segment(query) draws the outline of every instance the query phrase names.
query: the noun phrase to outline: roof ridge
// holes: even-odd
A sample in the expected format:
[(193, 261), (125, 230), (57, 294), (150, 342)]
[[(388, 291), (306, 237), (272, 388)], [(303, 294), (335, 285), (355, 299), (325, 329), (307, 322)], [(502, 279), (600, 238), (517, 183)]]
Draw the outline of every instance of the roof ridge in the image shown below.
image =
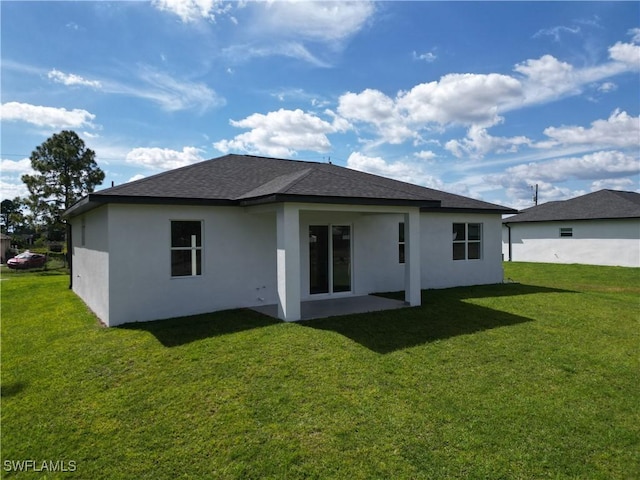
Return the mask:
[[(608, 192), (614, 195), (624, 201), (632, 204), (637, 206), (640, 202), (640, 193), (631, 191), (618, 190), (608, 189), (604, 189)], [(632, 196), (634, 197), (634, 199), (628, 198)], [(634, 201), (636, 199), (639, 201)]]
[[(235, 200), (245, 199), (253, 197), (268, 195), (273, 194), (283, 193), (304, 178), (309, 175), (312, 169), (309, 168), (283, 174), (275, 177), (242, 194), (235, 197)], [(277, 186), (279, 187), (269, 191), (269, 186)], [(284, 185), (278, 186), (279, 184), (284, 182)]]
[(312, 167), (288, 175), (295, 177), (287, 184), (276, 193), (284, 193), (289, 190), (305, 178), (310, 175), (314, 168)]

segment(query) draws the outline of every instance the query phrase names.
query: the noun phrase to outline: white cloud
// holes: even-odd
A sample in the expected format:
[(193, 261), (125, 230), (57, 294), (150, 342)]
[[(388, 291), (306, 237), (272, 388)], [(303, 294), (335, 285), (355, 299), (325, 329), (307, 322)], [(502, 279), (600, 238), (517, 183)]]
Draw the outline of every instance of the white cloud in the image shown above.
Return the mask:
[(229, 13), (232, 7), (230, 3), (219, 0), (153, 0), (151, 4), (160, 10), (175, 14), (181, 19), (183, 23), (187, 23), (194, 22), (201, 19), (205, 19), (211, 21), (215, 21), (217, 16)]
[(230, 140), (222, 140), (212, 144), (216, 149), (224, 153), (231, 151), (237, 151), (274, 156), (293, 156), (299, 151), (303, 150), (319, 152), (328, 152), (331, 147), (327, 134), (340, 131), (344, 125), (330, 123), (312, 114), (306, 113), (299, 109), (293, 110), (280, 109), (269, 113), (265, 115), (256, 113), (242, 120), (237, 121), (231, 120), (230, 124), (235, 127), (249, 129), (251, 131), (238, 135)]
[(178, 80), (169, 75), (154, 68), (142, 65), (134, 75), (143, 84), (135, 86), (132, 82), (126, 83), (103, 80), (104, 92), (128, 95), (153, 101), (157, 103), (167, 111), (176, 111), (190, 109), (198, 109), (202, 111), (225, 104), (225, 100), (219, 96), (204, 83), (194, 82), (187, 80)]
[(421, 163), (404, 162), (405, 161), (388, 162), (380, 157), (373, 157), (364, 155), (358, 152), (353, 152), (349, 157), (347, 161), (347, 167), (356, 170), (419, 185), (437, 189), (444, 189), (444, 184), (437, 178), (427, 173), (424, 167)]
[(611, 92), (617, 90), (617, 87), (618, 88), (616, 84), (612, 82), (605, 82), (603, 83), (597, 87), (598, 91), (605, 93)]
[(26, 197), (30, 194), (24, 183), (15, 181), (15, 182), (7, 181), (7, 179), (3, 177), (0, 181), (0, 200), (9, 199), (13, 199), (17, 197)]
[(414, 152), (414, 156), (422, 160), (430, 161), (431, 160), (435, 159), (437, 156), (434, 152), (429, 150), (425, 150), (425, 151)]
[(543, 36), (551, 36), (556, 42), (560, 41), (561, 33), (565, 33), (576, 34), (580, 32), (580, 27), (555, 26), (555, 27), (540, 30), (533, 35), (533, 38), (537, 38)]
[(126, 162), (139, 165), (154, 169), (172, 169), (181, 167), (196, 163), (204, 160), (201, 156), (202, 150), (195, 147), (188, 146), (179, 151), (166, 148), (136, 148), (130, 151), (126, 156)]
[(146, 178), (146, 176), (142, 174), (136, 174), (127, 180), (127, 183), (143, 179), (144, 178)]
[(453, 124), (459, 124), (468, 125), (472, 124), (493, 125), (499, 121), (498, 113), (501, 107), (506, 104), (522, 98), (522, 87), (519, 81), (512, 77), (495, 73), (491, 74), (451, 74), (443, 76), (439, 81), (420, 84), (414, 87), (409, 92), (400, 92), (397, 100), (398, 108), (406, 115), (408, 122), (420, 124), (434, 122), (442, 125)]
[(616, 179), (603, 179), (592, 182), (591, 187), (591, 191), (598, 191), (604, 189), (616, 190), (635, 191), (637, 192), (640, 191), (639, 185), (637, 179), (635, 181), (629, 178), (618, 178)]
[(621, 188), (630, 189), (634, 184), (638, 185), (637, 180), (640, 169), (640, 158), (617, 151), (602, 151), (585, 155), (517, 165), (506, 169), (503, 173), (486, 175), (483, 178), (487, 185), (491, 185), (504, 191), (507, 197), (513, 199), (512, 206), (516, 208), (525, 208), (531, 206), (532, 187), (537, 184), (539, 189), (539, 198), (541, 202), (571, 198), (586, 193), (584, 190), (571, 188), (575, 182), (591, 181), (591, 190), (597, 190), (603, 188)]
[(640, 28), (633, 28), (628, 31), (628, 34), (632, 36), (632, 41), (635, 43), (640, 43)]
[(92, 122), (96, 116), (83, 109), (77, 109), (69, 110), (62, 108), (39, 106), (24, 103), (14, 102), (9, 102), (1, 105), (0, 116), (3, 121), (22, 121), (42, 127), (59, 128), (79, 128), (86, 127), (95, 128)]
[(523, 75), (524, 97), (521, 103), (528, 104), (539, 103), (553, 99), (565, 94), (574, 94), (579, 92), (578, 88), (581, 83), (574, 70), (573, 66), (565, 62), (561, 62), (551, 55), (545, 55), (538, 59), (530, 59), (515, 66), (514, 70)]
[(276, 1), (259, 4), (264, 7), (257, 15), (260, 23), (259, 28), (267, 34), (282, 37), (290, 37), (322, 42), (338, 42), (352, 36), (362, 29), (375, 11), (374, 3), (366, 1), (334, 1), (326, 2), (304, 1)]
[(5, 177), (8, 172), (15, 175), (30, 174), (34, 173), (31, 167), (31, 161), (29, 158), (25, 158), (17, 161), (6, 159), (0, 160), (0, 170)]
[(23, 197), (28, 196), (29, 192), (25, 185), (21, 180), (21, 176), (25, 174), (32, 174), (35, 172), (31, 167), (31, 162), (29, 158), (25, 158), (17, 161), (6, 159), (0, 159), (0, 199), (12, 199), (16, 197)]
[(524, 97), (506, 105), (505, 110), (512, 110), (528, 105), (546, 103), (567, 96), (579, 94), (585, 86), (619, 74), (640, 69), (640, 46), (619, 42), (609, 49), (610, 56), (614, 61), (577, 69), (568, 63), (560, 61), (551, 55), (545, 55), (537, 59), (530, 59), (516, 65), (513, 70), (522, 75), (521, 81), (523, 86)]
[[(368, 124), (373, 127), (380, 141), (398, 144), (411, 138), (420, 140), (420, 130), (446, 127), (452, 125), (463, 125), (471, 127), (466, 140), (449, 142), (449, 150), (458, 155), (469, 154), (480, 156), (494, 149), (511, 152), (520, 145), (530, 144), (526, 137), (498, 138), (489, 136), (485, 129), (503, 121), (503, 113), (530, 105), (539, 104), (580, 93), (583, 88), (613, 76), (640, 68), (640, 46), (620, 42), (609, 49), (613, 61), (585, 68), (577, 68), (550, 55), (545, 55), (537, 59), (530, 59), (515, 65), (514, 70), (518, 75), (514, 76), (495, 73), (485, 74), (448, 74), (433, 82), (419, 84), (407, 91), (401, 91), (393, 98), (378, 90), (366, 89), (359, 93), (348, 92), (339, 98), (338, 114), (359, 125)], [(600, 87), (600, 91), (611, 91), (617, 87), (611, 82), (604, 82)]]
[(398, 110), (394, 100), (377, 90), (367, 89), (358, 94), (349, 92), (341, 96), (339, 100), (338, 113), (349, 121), (368, 123), (373, 125), (378, 135), (385, 141), (394, 144), (399, 144), (407, 139), (415, 136), (415, 132), (406, 125), (406, 121)]
[(609, 54), (612, 59), (627, 65), (634, 70), (640, 70), (640, 45), (618, 42), (615, 45), (609, 48)]
[(227, 61), (235, 63), (244, 62), (251, 59), (277, 55), (297, 59), (321, 68), (329, 68), (332, 62), (323, 57), (341, 51), (345, 43), (365, 27), (376, 10), (375, 3), (367, 1), (331, 1), (327, 2), (305, 1), (268, 1), (266, 2), (251, 2), (238, 4), (246, 7), (247, 15), (243, 21), (244, 27), (239, 33), (238, 42), (224, 49), (223, 54)]
[(488, 182), (509, 188), (520, 185), (532, 185), (538, 183), (556, 184), (565, 182), (572, 179), (587, 180), (598, 180), (604, 178), (612, 178), (636, 175), (640, 172), (640, 164), (639, 159), (627, 154), (617, 151), (601, 151), (579, 157), (572, 157), (556, 159), (548, 161), (517, 165), (506, 169), (504, 173), (489, 175), (485, 177)]
[(51, 78), (54, 82), (63, 84), (69, 86), (76, 86), (74, 85), (85, 86), (95, 88), (101, 88), (102, 86), (100, 82), (95, 80), (87, 80), (80, 76), (73, 74), (68, 74), (54, 69), (49, 71), (47, 75), (50, 80)]
[(539, 147), (549, 148), (561, 145), (588, 145), (599, 148), (605, 147), (630, 148), (637, 147), (640, 143), (640, 117), (633, 117), (623, 111), (615, 110), (606, 121), (601, 119), (591, 122), (591, 128), (586, 128), (579, 126), (550, 127), (544, 130), (544, 134), (552, 140), (538, 143)]
[(437, 59), (437, 55), (436, 55), (431, 51), (420, 54), (419, 54), (415, 51), (412, 52), (412, 53), (414, 60), (419, 60), (424, 61), (428, 63), (432, 63), (433, 62)]
[(321, 68), (329, 68), (330, 64), (314, 55), (309, 51), (305, 45), (300, 42), (294, 41), (286, 41), (282, 42), (258, 42), (254, 44), (250, 44), (236, 45), (223, 49), (223, 54), (228, 60), (236, 63), (247, 61), (253, 58), (260, 58), (272, 56), (282, 56), (296, 59), (304, 61)]
[(484, 127), (472, 126), (468, 130), (467, 137), (461, 140), (451, 140), (445, 144), (445, 148), (457, 157), (469, 156), (473, 158), (481, 158), (488, 153), (495, 151), (498, 153), (512, 153), (517, 151), (521, 145), (531, 145), (531, 140), (524, 136), (508, 137), (495, 137), (490, 135)]

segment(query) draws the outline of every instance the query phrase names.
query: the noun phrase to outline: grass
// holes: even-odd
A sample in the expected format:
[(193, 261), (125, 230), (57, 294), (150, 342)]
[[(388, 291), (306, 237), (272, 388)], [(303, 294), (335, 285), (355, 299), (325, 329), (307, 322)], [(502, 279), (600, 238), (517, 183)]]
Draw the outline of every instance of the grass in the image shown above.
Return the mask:
[(46, 478), (139, 479), (207, 478), (428, 479), (448, 478), (531, 479), (640, 479), (639, 297), (640, 269), (515, 263), (505, 265), (506, 277), (518, 283), (423, 292), (423, 307), (289, 324), (243, 310), (105, 329), (68, 288), (68, 276), (49, 272), (2, 275), (2, 478), (44, 478), (43, 472), (9, 472), (6, 461), (74, 461), (75, 472), (47, 472)]

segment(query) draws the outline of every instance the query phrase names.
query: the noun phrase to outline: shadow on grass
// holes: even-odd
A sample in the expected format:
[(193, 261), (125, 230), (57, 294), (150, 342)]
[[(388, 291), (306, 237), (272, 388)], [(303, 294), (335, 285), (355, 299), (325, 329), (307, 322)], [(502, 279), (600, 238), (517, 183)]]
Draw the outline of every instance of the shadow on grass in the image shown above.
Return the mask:
[[(506, 284), (422, 291), (423, 305), (419, 307), (341, 316), (297, 322), (304, 327), (337, 332), (371, 350), (380, 353), (387, 353), (433, 341), (531, 321), (531, 319), (465, 302), (465, 299), (524, 295), (531, 294), (565, 292), (557, 289), (517, 284)], [(147, 322), (129, 323), (115, 328), (144, 331), (154, 335), (163, 346), (172, 347), (186, 344), (199, 340), (278, 324), (282, 321), (249, 309), (236, 309), (200, 315)], [(379, 295), (403, 300), (403, 291)]]
[(4, 278), (8, 279), (14, 277), (18, 278), (24, 276), (57, 276), (64, 275), (69, 276), (69, 271), (67, 267), (44, 268), (44, 267), (25, 269), (10, 269), (3, 265), (0, 269), (0, 275)]
[[(480, 332), (491, 329), (516, 325), (532, 321), (532, 319), (466, 302), (464, 300), (474, 298), (489, 298), (546, 293), (566, 293), (567, 291), (542, 287), (517, 284), (506, 284), (472, 287), (466, 287), (438, 290), (427, 290), (422, 292), (422, 306), (418, 307), (356, 315), (335, 317), (299, 322), (305, 327), (336, 332), (375, 352), (383, 354), (443, 339)], [(402, 299), (404, 292), (380, 294), (385, 297)]]
[(3, 384), (0, 388), (0, 397), (5, 398), (11, 397), (20, 393), (26, 388), (27, 384), (23, 382), (9, 382), (11, 383)]
[(282, 322), (277, 319), (263, 315), (248, 309), (238, 309), (236, 310), (229, 310), (199, 315), (146, 322), (130, 323), (115, 327), (127, 330), (145, 331), (156, 337), (161, 344), (167, 347), (172, 347), (187, 344), (202, 339), (240, 332), (248, 330), (270, 326)]

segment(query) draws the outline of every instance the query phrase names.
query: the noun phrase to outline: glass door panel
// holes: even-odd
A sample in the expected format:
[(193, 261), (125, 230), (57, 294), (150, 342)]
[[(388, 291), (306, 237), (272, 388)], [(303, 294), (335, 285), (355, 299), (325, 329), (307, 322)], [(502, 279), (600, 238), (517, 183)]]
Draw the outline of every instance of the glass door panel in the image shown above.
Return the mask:
[(329, 293), (329, 240), (328, 236), (329, 226), (309, 226), (309, 252), (310, 292), (312, 294)]
[(333, 292), (347, 292), (351, 291), (351, 226), (332, 226), (332, 266)]

